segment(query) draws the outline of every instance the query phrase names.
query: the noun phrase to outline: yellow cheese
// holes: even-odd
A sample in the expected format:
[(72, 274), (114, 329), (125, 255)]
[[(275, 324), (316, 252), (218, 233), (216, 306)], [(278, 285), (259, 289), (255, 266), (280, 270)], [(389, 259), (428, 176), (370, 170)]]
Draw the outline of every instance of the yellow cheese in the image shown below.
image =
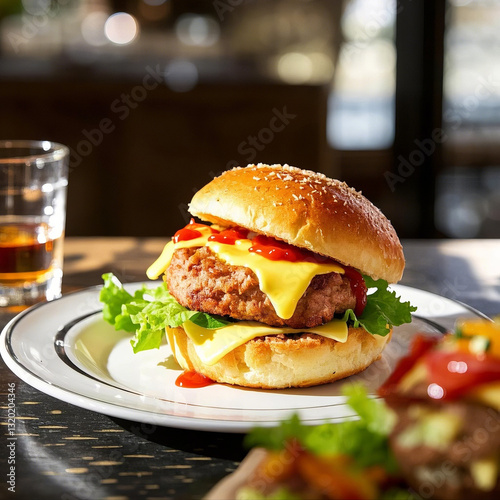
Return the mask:
[(168, 266), (169, 263), (176, 248), (173, 242), (171, 240), (164, 248), (161, 254), (155, 262), (147, 269), (146, 274), (149, 279), (155, 280), (163, 274)]
[(427, 369), (424, 362), (420, 360), (415, 363), (415, 365), (406, 373), (404, 375), (399, 382), (399, 390), (403, 392), (408, 392), (415, 386), (423, 381), (427, 380)]
[(472, 348), (471, 352), (474, 352), (474, 345), (473, 341), (477, 336), (490, 340), (490, 345), (487, 351), (488, 355), (500, 358), (500, 323), (480, 319), (478, 320), (464, 320), (458, 325), (465, 337), (472, 337), (472, 341), (470, 341)]
[(276, 261), (268, 259), (248, 250), (252, 245), (251, 240), (236, 240), (235, 245), (222, 244), (217, 242), (209, 241), (206, 245), (222, 260), (231, 265), (248, 267), (255, 273), (259, 281), (259, 288), (267, 295), (279, 317), (283, 319), (289, 319), (293, 315), (297, 304), (309, 285), (313, 277), (319, 274), (334, 272), (344, 274), (344, 269), (337, 264), (327, 263)]
[(470, 465), (470, 472), (475, 484), (479, 490), (489, 492), (494, 489), (498, 479), (499, 466), (497, 457), (489, 457), (474, 461)]
[(489, 382), (491, 383), (482, 384), (475, 388), (467, 395), (469, 399), (479, 402), (500, 412), (500, 382)]
[(198, 227), (195, 229), (201, 232), (201, 236), (190, 240), (182, 241), (175, 243), (171, 241), (165, 246), (161, 254), (155, 262), (147, 269), (146, 274), (148, 278), (154, 280), (161, 276), (166, 270), (171, 260), (173, 254), (177, 249), (184, 248), (200, 247), (205, 245), (207, 242), (209, 237), (212, 233), (209, 227)]
[(237, 240), (234, 245), (230, 245), (207, 240), (211, 233), (208, 228), (201, 228), (202, 236), (192, 240), (182, 241), (175, 244), (171, 242), (167, 244), (159, 258), (150, 267), (147, 271), (147, 276), (151, 279), (155, 279), (165, 272), (176, 249), (181, 248), (207, 246), (222, 260), (230, 265), (248, 267), (255, 273), (258, 279), (260, 290), (267, 295), (279, 317), (286, 320), (292, 317), (298, 302), (306, 290), (314, 276), (334, 272), (343, 274), (345, 269), (334, 263), (325, 263), (303, 262), (275, 261), (266, 258), (256, 253), (247, 251), (252, 245), (252, 241), (247, 239)]
[(183, 325), (184, 330), (193, 343), (196, 353), (202, 362), (208, 365), (213, 365), (228, 353), (243, 344), (257, 337), (271, 335), (299, 333), (314, 333), (337, 341), (342, 343), (346, 342), (348, 334), (348, 328), (346, 323), (340, 320), (332, 320), (330, 322), (317, 327), (299, 330), (290, 328), (272, 327), (261, 323), (249, 321), (241, 321), (216, 329), (208, 329), (197, 325), (187, 320)]

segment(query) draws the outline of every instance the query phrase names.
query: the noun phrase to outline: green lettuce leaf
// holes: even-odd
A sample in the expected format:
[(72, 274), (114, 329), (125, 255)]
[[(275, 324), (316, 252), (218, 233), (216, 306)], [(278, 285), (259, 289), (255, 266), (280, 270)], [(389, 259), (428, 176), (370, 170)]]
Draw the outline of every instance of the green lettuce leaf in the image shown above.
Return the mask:
[(280, 450), (284, 448), (285, 444), (292, 439), (296, 439), (303, 444), (306, 440), (311, 428), (302, 424), (297, 414), (293, 414), (290, 418), (283, 420), (278, 427), (269, 428), (267, 427), (255, 427), (245, 438), (244, 444), (249, 448), (254, 447), (263, 447), (270, 450)]
[[(100, 300), (103, 304), (103, 316), (106, 321), (114, 325), (115, 329), (135, 333), (135, 337), (131, 342), (135, 352), (160, 347), (166, 326), (178, 327), (188, 320), (202, 327), (211, 329), (220, 328), (231, 322), (221, 317), (187, 309), (178, 303), (168, 291), (165, 283), (151, 289), (144, 286), (131, 295), (111, 272), (103, 275), (104, 285), (100, 293)], [(360, 326), (370, 333), (384, 336), (388, 334), (392, 326), (397, 326), (411, 321), (411, 312), (417, 310), (407, 302), (401, 302), (394, 292), (387, 290), (388, 284), (385, 280), (374, 280), (367, 276), (363, 276), (368, 288), (376, 290), (367, 296), (367, 304), (360, 318), (356, 317), (354, 310), (348, 309), (342, 319), (356, 327)]]
[(357, 414), (371, 432), (383, 436), (388, 436), (392, 430), (395, 424), (395, 414), (384, 404), (382, 400), (372, 398), (368, 396), (365, 386), (359, 383), (355, 384), (351, 384), (343, 386), (343, 393), (347, 398), (347, 403)]
[(400, 298), (396, 296), (396, 292), (388, 290), (388, 282), (382, 279), (374, 280), (368, 276), (363, 276), (368, 289), (376, 289), (373, 293), (368, 293), (366, 306), (359, 319), (351, 308), (344, 313), (343, 321), (351, 321), (354, 327), (363, 327), (368, 333), (384, 336), (388, 334), (393, 326), (399, 326), (406, 323), (410, 323), (412, 319), (411, 313), (418, 309), (410, 304), (410, 302), (401, 302)]
[(100, 293), (99, 299), (103, 304), (103, 316), (105, 320), (114, 326), (116, 330), (123, 330), (129, 332), (135, 332), (135, 336), (131, 342), (134, 352), (160, 347), (166, 327), (178, 327), (188, 320), (202, 327), (211, 329), (223, 327), (231, 322), (220, 317), (190, 310), (180, 305), (169, 293), (164, 282), (156, 288), (150, 289), (144, 286), (132, 294), (126, 291), (118, 279), (111, 273), (103, 274), (104, 285)]
[(298, 441), (306, 450), (319, 455), (346, 454), (355, 458), (357, 464), (361, 467), (369, 467), (375, 465), (381, 465), (390, 473), (397, 472), (397, 463), (389, 447), (388, 436), (395, 422), (395, 417), (391, 410), (380, 400), (370, 398), (363, 385), (359, 384), (344, 385), (343, 393), (347, 396), (347, 402), (356, 412), (359, 416), (359, 420), (348, 421), (336, 424), (328, 423), (316, 426), (308, 426), (301, 423), (297, 414), (284, 421), (276, 428), (255, 428), (245, 437), (245, 445), (249, 447), (258, 446), (275, 450), (283, 449), (286, 443), (293, 439)]
[(138, 290), (132, 295), (125, 290), (117, 278), (111, 273), (103, 274), (104, 285), (100, 292), (99, 299), (103, 304), (103, 318), (108, 322), (115, 325), (116, 330), (123, 330), (129, 332), (136, 332), (137, 326), (130, 319), (128, 314), (122, 315), (122, 309), (123, 305), (133, 302), (137, 303), (143, 300), (144, 288)]

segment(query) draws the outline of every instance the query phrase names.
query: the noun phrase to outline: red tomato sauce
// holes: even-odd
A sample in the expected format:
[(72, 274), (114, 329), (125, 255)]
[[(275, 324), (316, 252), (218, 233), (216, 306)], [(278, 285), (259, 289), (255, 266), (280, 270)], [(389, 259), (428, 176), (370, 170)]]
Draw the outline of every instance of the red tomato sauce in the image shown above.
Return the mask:
[(177, 377), (175, 384), (179, 387), (192, 388), (198, 388), (203, 387), (214, 384), (215, 382), (209, 378), (205, 376), (194, 371), (186, 371), (181, 374)]
[(177, 231), (172, 238), (174, 243), (177, 243), (181, 241), (186, 241), (194, 239), (199, 237), (203, 234), (200, 231), (186, 227)]
[(252, 240), (252, 245), (249, 249), (250, 252), (253, 252), (266, 258), (274, 261), (283, 260), (291, 262), (304, 262), (325, 263), (330, 259), (314, 253), (307, 250), (296, 247), (270, 237), (262, 235), (257, 235)]
[(205, 228), (209, 229), (213, 233), (219, 232), (218, 231), (205, 224), (196, 223), (192, 217), (189, 224), (175, 233), (172, 239), (175, 244), (181, 241), (188, 241), (202, 236), (202, 232), (197, 229)]
[(363, 312), (365, 308), (367, 301), (367, 289), (366, 284), (362, 276), (359, 272), (352, 268), (347, 266), (342, 266), (345, 272), (345, 276), (349, 279), (350, 283), (351, 290), (356, 299), (356, 305), (354, 309), (355, 315), (359, 318)]
[(237, 240), (247, 239), (249, 231), (243, 228), (235, 227), (237, 228), (230, 228), (209, 236), (208, 240), (230, 245), (234, 245)]

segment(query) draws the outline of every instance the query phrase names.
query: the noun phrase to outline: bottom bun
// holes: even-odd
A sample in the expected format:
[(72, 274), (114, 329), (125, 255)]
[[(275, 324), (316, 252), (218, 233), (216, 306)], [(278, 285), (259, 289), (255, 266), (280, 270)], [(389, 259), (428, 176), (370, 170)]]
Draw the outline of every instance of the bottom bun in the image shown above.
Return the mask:
[(255, 388), (272, 389), (313, 386), (327, 383), (353, 375), (365, 369), (380, 357), (383, 350), (390, 338), (391, 334), (384, 337), (367, 333), (363, 328), (350, 328), (347, 341), (342, 343), (311, 333), (304, 333), (300, 335), (288, 335), (259, 337), (249, 341), (230, 352), (213, 365), (205, 365), (197, 355), (192, 342), (182, 327), (167, 328), (167, 337), (174, 356), (184, 370), (192, 370), (204, 375), (217, 382)]

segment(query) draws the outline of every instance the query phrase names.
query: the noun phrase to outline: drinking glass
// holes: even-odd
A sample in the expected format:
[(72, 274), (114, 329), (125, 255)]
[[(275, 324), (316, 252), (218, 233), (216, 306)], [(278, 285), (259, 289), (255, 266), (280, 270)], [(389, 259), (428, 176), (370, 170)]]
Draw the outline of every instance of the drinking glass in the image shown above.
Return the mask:
[(29, 141), (14, 140), (0, 142), (0, 308), (21, 309), (41, 301), (55, 299), (61, 295), (63, 253), (66, 207), (66, 193), (68, 181), (68, 167), (69, 151), (67, 147), (50, 141)]

